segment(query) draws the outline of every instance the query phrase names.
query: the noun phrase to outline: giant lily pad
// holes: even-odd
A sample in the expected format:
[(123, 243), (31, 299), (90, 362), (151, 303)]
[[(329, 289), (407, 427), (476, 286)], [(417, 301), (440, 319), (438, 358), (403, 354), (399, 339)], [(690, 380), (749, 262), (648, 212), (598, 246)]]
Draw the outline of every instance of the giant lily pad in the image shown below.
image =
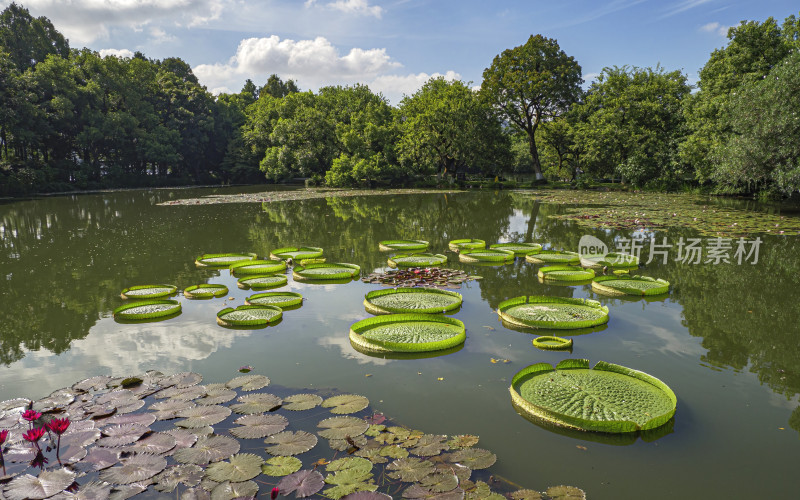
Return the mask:
[(306, 266), (295, 266), (293, 269), (293, 278), (296, 280), (337, 280), (355, 278), (360, 272), (360, 266), (354, 264), (344, 263), (320, 263), (318, 264), (310, 264)]
[(613, 296), (634, 295), (647, 296), (668, 293), (670, 284), (669, 282), (665, 280), (642, 276), (601, 276), (594, 279), (592, 285), (593, 291), (605, 295)]
[(312, 259), (321, 257), (323, 254), (323, 249), (318, 247), (301, 246), (303, 247), (285, 247), (272, 250), (269, 258), (276, 259), (288, 259), (290, 258), (296, 261), (304, 259)]
[(462, 250), (459, 254), (459, 259), (461, 262), (472, 263), (480, 262), (495, 263), (502, 263), (514, 261), (515, 254), (512, 250), (499, 249), (476, 249), (472, 250)]
[(177, 287), (173, 285), (166, 285), (160, 284), (158, 285), (147, 285), (135, 286), (123, 289), (121, 293), (121, 298), (126, 299), (152, 299), (170, 296), (176, 293)]
[(457, 309), (461, 306), (462, 296), (455, 292), (430, 288), (399, 287), (391, 289), (375, 290), (366, 294), (364, 304), (367, 311), (373, 314), (408, 313), (422, 313), (426, 314), (437, 313), (443, 313)]
[(276, 306), (264, 305), (242, 305), (235, 308), (226, 308), (218, 312), (217, 317), (217, 323), (222, 326), (235, 327), (239, 326), (250, 327), (264, 327), (272, 323), (279, 321), (282, 317), (282, 309)]
[(115, 319), (120, 320), (132, 320), (136, 321), (170, 317), (181, 312), (181, 305), (178, 301), (165, 299), (159, 300), (143, 300), (124, 305), (114, 309), (112, 313)]
[(544, 280), (561, 281), (569, 281), (567, 282), (588, 280), (594, 278), (595, 274), (592, 269), (584, 269), (578, 266), (564, 265), (566, 266), (546, 266), (539, 269), (538, 274), (539, 278)]
[(301, 294), (296, 292), (280, 291), (274, 292), (265, 292), (252, 295), (246, 299), (246, 304), (267, 305), (271, 305), (285, 309), (301, 305), (303, 301), (303, 298)]
[(485, 241), (480, 239), (454, 239), (456, 240), (451, 240), (448, 244), (449, 249), (455, 252), (467, 249), (481, 249), (485, 248)]
[(263, 442), (267, 444), (266, 451), (272, 455), (283, 456), (292, 456), (306, 452), (316, 446), (318, 440), (316, 436), (304, 431), (291, 432), (293, 431), (284, 431), (268, 437)]
[(521, 242), (519, 243), (497, 243), (489, 246), (490, 249), (501, 249), (511, 251), (518, 256), (538, 252), (542, 249), (542, 245), (535, 243)]
[(571, 265), (580, 263), (580, 256), (578, 253), (569, 251), (543, 250), (535, 253), (526, 254), (526, 261), (529, 262), (539, 264), (566, 264)]
[(587, 328), (608, 322), (608, 308), (593, 300), (585, 299), (539, 296), (520, 296), (501, 302), (498, 306), (498, 314), (502, 320), (514, 326), (536, 328), (567, 329)]
[(208, 254), (204, 254), (196, 259), (195, 264), (199, 267), (227, 267), (234, 263), (255, 260), (257, 256), (253, 253), (212, 253)]
[(428, 248), (429, 242), (422, 240), (386, 240), (379, 242), (379, 249), (382, 251), (423, 251)]
[(237, 287), (244, 289), (251, 289), (255, 290), (262, 289), (277, 288), (286, 285), (288, 281), (287, 275), (280, 275), (267, 274), (263, 275), (259, 275), (240, 278), (237, 282)]
[(390, 258), (387, 262), (389, 266), (393, 268), (400, 267), (421, 267), (437, 266), (447, 262), (447, 257), (442, 254), (420, 253), (414, 254), (398, 254)]
[(254, 260), (237, 262), (230, 265), (229, 268), (231, 272), (237, 275), (268, 274), (280, 272), (286, 269), (286, 263), (282, 260), (279, 259), (275, 260)]
[(567, 339), (555, 336), (541, 336), (536, 338), (532, 342), (533, 346), (543, 350), (571, 350), (573, 343), (573, 339)]
[(673, 417), (676, 407), (676, 397), (670, 388), (660, 380), (645, 373), (618, 365), (599, 361), (593, 369), (589, 369), (589, 361), (584, 359), (567, 359), (558, 364), (555, 369), (549, 363), (540, 363), (529, 366), (516, 374), (509, 389), (515, 406), (530, 417), (556, 425), (581, 430), (614, 433), (626, 433), (657, 428), (667, 422)]
[(433, 351), (447, 349), (462, 344), (466, 338), (464, 324), (460, 321), (449, 317), (419, 314), (389, 314), (356, 322), (350, 327), (350, 341), (367, 351), (378, 352), (412, 352)]
[(205, 299), (225, 296), (228, 292), (227, 286), (220, 284), (200, 284), (187, 287), (184, 290), (184, 296), (188, 298), (199, 299)]

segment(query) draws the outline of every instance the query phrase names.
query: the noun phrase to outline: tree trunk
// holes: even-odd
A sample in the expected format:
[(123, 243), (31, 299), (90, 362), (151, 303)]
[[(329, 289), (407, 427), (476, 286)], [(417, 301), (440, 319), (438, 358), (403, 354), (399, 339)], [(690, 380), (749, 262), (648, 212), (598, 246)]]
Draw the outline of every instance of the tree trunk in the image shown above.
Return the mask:
[(533, 170), (537, 181), (544, 179), (542, 172), (538, 153), (538, 149), (535, 140), (535, 128), (528, 133), (529, 139), (529, 148), (532, 159)]

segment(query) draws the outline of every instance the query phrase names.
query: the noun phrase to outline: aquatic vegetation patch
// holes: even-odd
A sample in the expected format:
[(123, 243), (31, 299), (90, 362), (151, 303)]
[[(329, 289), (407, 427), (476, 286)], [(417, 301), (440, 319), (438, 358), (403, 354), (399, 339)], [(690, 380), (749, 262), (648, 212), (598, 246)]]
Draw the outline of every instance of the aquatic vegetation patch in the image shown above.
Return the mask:
[(344, 263), (323, 263), (319, 264), (310, 264), (307, 266), (295, 266), (293, 269), (293, 278), (296, 280), (332, 280), (351, 279), (357, 276), (360, 272), (360, 266), (354, 264)]
[(460, 191), (435, 189), (368, 189), (364, 190), (354, 189), (320, 188), (307, 188), (303, 189), (297, 189), (274, 191), (266, 191), (258, 193), (242, 193), (226, 195), (211, 195), (198, 198), (188, 198), (157, 203), (161, 206), (184, 205), (202, 205), (232, 203), (259, 203), (263, 204), (297, 200), (370, 196), (379, 196), (417, 194), (458, 194)]
[(422, 251), (427, 250), (430, 242), (423, 240), (386, 240), (379, 242), (379, 250), (384, 251)]
[(394, 270), (390, 270), (384, 273), (373, 273), (362, 278), (363, 282), (399, 287), (413, 287), (417, 286), (422, 287), (436, 287), (459, 288), (462, 283), (472, 280), (481, 279), (481, 276), (474, 275), (470, 275), (464, 271), (460, 270), (433, 267), (431, 268), (414, 268)]
[(243, 274), (269, 274), (284, 271), (287, 267), (286, 262), (279, 259), (275, 260), (272, 259), (268, 260), (259, 260), (243, 261), (234, 263), (229, 266), (231, 273), (240, 275)]
[(272, 250), (270, 254), (270, 258), (275, 259), (281, 259), (285, 260), (289, 258), (294, 260), (311, 259), (315, 259), (321, 257), (323, 254), (323, 249), (318, 247), (303, 246), (299, 247), (285, 247)]
[(461, 250), (459, 254), (459, 260), (462, 262), (473, 263), (477, 262), (500, 263), (504, 263), (513, 261), (515, 257), (515, 253), (511, 250), (497, 249), (483, 250), (485, 249), (477, 249), (473, 250)]
[(618, 365), (599, 361), (593, 369), (589, 369), (589, 361), (584, 359), (569, 359), (561, 362), (555, 367), (545, 362), (531, 365), (516, 374), (509, 389), (514, 405), (529, 416), (557, 425), (581, 430), (614, 433), (625, 433), (654, 429), (668, 422), (675, 413), (677, 400), (671, 389), (660, 380), (645, 373)]
[(226, 296), (229, 290), (226, 285), (219, 284), (200, 284), (187, 287), (184, 290), (184, 296), (188, 298), (197, 299), (216, 298)]
[(113, 310), (112, 314), (115, 319), (122, 320), (146, 320), (170, 317), (181, 312), (181, 305), (177, 300), (159, 299), (157, 300), (146, 300), (138, 301), (120, 306)]
[(489, 246), (490, 249), (499, 249), (511, 251), (518, 256), (525, 255), (538, 252), (542, 250), (542, 245), (530, 242), (521, 242), (517, 243), (496, 243)]
[(415, 314), (389, 314), (359, 321), (352, 325), (350, 331), (350, 340), (363, 349), (375, 352), (410, 352), (433, 351), (447, 349), (462, 344), (466, 339), (464, 323), (453, 318), (435, 315)]
[(593, 291), (605, 295), (611, 296), (634, 295), (647, 296), (664, 294), (669, 292), (670, 283), (665, 280), (642, 276), (632, 276), (616, 275), (614, 276), (601, 276), (593, 279), (592, 286)]
[(532, 342), (533, 346), (543, 350), (570, 350), (573, 345), (573, 340), (554, 336), (542, 336), (535, 338)]
[(241, 278), (237, 282), (237, 287), (244, 289), (254, 289), (252, 290), (277, 288), (285, 285), (289, 282), (287, 276), (281, 275), (266, 274), (264, 275), (259, 275)]
[(196, 259), (195, 264), (199, 267), (227, 267), (234, 263), (244, 261), (253, 260), (257, 259), (257, 255), (254, 253), (212, 253), (208, 254), (204, 254)]
[(598, 301), (587, 299), (540, 296), (520, 296), (501, 302), (498, 306), (498, 314), (500, 318), (514, 326), (536, 328), (567, 329), (587, 328), (603, 324), (608, 322), (608, 307), (601, 305)]
[(484, 240), (478, 239), (457, 239), (449, 241), (448, 246), (451, 251), (457, 252), (461, 250), (468, 249), (481, 249), (485, 248), (486, 244)]
[(246, 304), (267, 305), (271, 305), (283, 308), (288, 308), (301, 305), (303, 301), (303, 298), (301, 294), (296, 292), (264, 292), (249, 296), (246, 300)]
[(145, 285), (135, 286), (123, 289), (121, 293), (121, 299), (152, 299), (170, 296), (176, 293), (177, 287), (173, 285), (160, 285)]
[(389, 258), (387, 262), (389, 266), (394, 268), (399, 267), (437, 266), (443, 264), (447, 261), (447, 257), (442, 254), (419, 253), (415, 254), (399, 254)]
[(422, 313), (427, 314), (444, 313), (458, 309), (461, 305), (463, 299), (461, 295), (455, 292), (429, 288), (400, 287), (399, 288), (371, 291), (365, 295), (364, 305), (367, 311), (373, 314), (408, 313)]
[(530, 253), (526, 255), (526, 261), (531, 263), (542, 264), (561, 264), (572, 265), (580, 263), (580, 256), (578, 253), (569, 251), (547, 250), (542, 250), (534, 253)]
[(282, 318), (282, 310), (280, 307), (268, 305), (244, 305), (234, 308), (225, 308), (217, 313), (217, 323), (223, 326), (246, 326), (251, 327), (255, 326), (260, 327), (276, 322)]
[(578, 266), (568, 266), (546, 266), (539, 269), (538, 273), (538, 277), (546, 281), (548, 280), (557, 281), (581, 281), (593, 279), (596, 273), (591, 269), (584, 269)]

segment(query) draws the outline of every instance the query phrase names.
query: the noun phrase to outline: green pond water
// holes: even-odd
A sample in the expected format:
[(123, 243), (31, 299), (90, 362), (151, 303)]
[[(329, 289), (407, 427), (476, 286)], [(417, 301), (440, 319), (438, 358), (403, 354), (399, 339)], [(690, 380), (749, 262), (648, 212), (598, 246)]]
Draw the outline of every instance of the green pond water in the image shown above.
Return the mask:
[[(255, 188), (131, 191), (4, 202), (0, 206), (0, 400), (23, 396), (37, 398), (92, 375), (126, 376), (153, 369), (168, 373), (191, 370), (203, 374), (205, 383), (230, 380), (244, 364), (280, 385), (298, 388), (327, 388), (368, 396), (374, 409), (407, 426), (435, 434), (479, 434), (481, 446), (499, 455), (492, 473), (538, 491), (559, 483), (582, 487), (591, 499), (794, 498), (800, 484), (797, 465), (800, 454), (800, 299), (800, 247), (797, 236), (761, 235), (758, 263), (727, 263), (678, 263), (678, 241), (699, 236), (692, 228), (668, 228), (645, 234), (673, 244), (665, 264), (661, 257), (642, 266), (641, 274), (668, 280), (674, 285), (669, 296), (645, 299), (610, 299), (592, 293), (590, 285), (542, 284), (537, 277), (538, 266), (518, 257), (514, 263), (493, 268), (462, 263), (446, 246), (451, 239), (478, 238), (488, 242), (535, 241), (556, 249), (577, 250), (581, 235), (592, 235), (612, 246), (616, 238), (631, 238), (632, 231), (592, 229), (547, 216), (561, 214), (569, 207), (536, 202), (530, 194), (502, 192), (396, 195), (252, 203), (161, 206), (157, 203), (195, 196), (264, 190)], [(217, 311), (242, 304), (253, 291), (239, 289), (229, 271), (195, 267), (194, 259), (204, 253), (253, 252), (264, 258), (273, 248), (304, 245), (323, 247), (328, 261), (359, 264), (363, 274), (385, 269), (389, 254), (378, 251), (379, 240), (422, 239), (430, 241), (429, 252), (448, 254), (448, 266), (484, 276), (462, 286), (463, 307), (453, 316), (466, 324), (467, 338), (463, 348), (420, 359), (387, 359), (361, 354), (350, 345), (347, 333), (352, 322), (369, 317), (361, 304), (365, 293), (381, 286), (354, 281), (334, 284), (290, 283), (275, 290), (300, 292), (306, 299), (301, 308), (286, 311), (279, 325), (255, 330), (226, 329), (216, 324)], [(608, 361), (647, 372), (668, 384), (679, 398), (675, 420), (656, 433), (618, 438), (543, 428), (515, 413), (507, 390), (514, 373), (534, 362), (556, 362), (569, 357)], [(574, 337), (574, 353), (540, 351), (530, 344), (535, 335), (504, 328), (494, 310), (502, 300), (521, 295), (550, 295), (597, 299), (610, 308), (609, 324)], [(184, 287), (202, 283), (221, 283), (231, 290), (225, 298), (192, 301), (178, 296), (184, 312), (163, 322), (124, 324), (113, 321), (110, 311), (123, 303), (119, 292), (126, 287), (162, 283)]]

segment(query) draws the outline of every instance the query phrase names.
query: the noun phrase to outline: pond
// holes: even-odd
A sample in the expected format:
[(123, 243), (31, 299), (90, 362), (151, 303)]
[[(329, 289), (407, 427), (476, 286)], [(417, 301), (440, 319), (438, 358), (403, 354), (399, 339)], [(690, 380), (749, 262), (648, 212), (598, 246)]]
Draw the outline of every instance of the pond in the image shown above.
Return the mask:
[[(800, 486), (796, 468), (800, 444), (800, 341), (800, 250), (796, 235), (763, 233), (746, 235), (748, 243), (760, 236), (759, 252), (735, 259), (736, 238), (727, 263), (679, 261), (679, 242), (701, 237), (696, 227), (596, 228), (565, 218), (572, 206), (542, 201), (526, 192), (478, 192), (339, 197), (246, 203), (163, 205), (171, 201), (205, 195), (263, 191), (263, 187), (129, 191), (12, 201), (0, 205), (0, 400), (23, 396), (36, 399), (81, 379), (102, 374), (125, 376), (153, 369), (168, 373), (196, 371), (208, 382), (227, 381), (245, 364), (284, 387), (337, 390), (367, 396), (374, 408), (406, 426), (434, 434), (479, 434), (481, 446), (499, 455), (491, 472), (524, 487), (542, 490), (550, 485), (569, 484), (583, 488), (591, 499), (659, 498), (787, 498)], [(438, 356), (403, 359), (362, 354), (352, 347), (347, 335), (351, 324), (366, 317), (363, 295), (382, 286), (359, 281), (323, 285), (293, 282), (277, 290), (299, 292), (306, 298), (301, 308), (285, 312), (279, 325), (253, 330), (226, 329), (216, 324), (216, 313), (224, 307), (241, 305), (253, 291), (239, 289), (229, 271), (195, 267), (195, 258), (204, 253), (253, 252), (262, 257), (279, 246), (306, 245), (322, 247), (329, 261), (359, 264), (363, 274), (385, 270), (388, 254), (378, 250), (378, 241), (398, 238), (429, 240), (431, 251), (448, 255), (447, 267), (483, 276), (460, 287), (464, 305), (453, 317), (466, 324), (467, 338), (463, 347)], [(508, 389), (514, 373), (535, 362), (556, 363), (568, 357), (611, 362), (647, 372), (668, 384), (678, 397), (676, 418), (657, 434), (627, 439), (544, 428), (523, 418), (513, 409)], [(535, 241), (556, 249), (576, 250), (582, 235), (592, 235), (610, 245), (639, 233), (671, 245), (639, 272), (672, 282), (670, 295), (648, 300), (607, 298), (594, 293), (589, 285), (542, 284), (537, 277), (538, 266), (522, 259), (494, 268), (461, 263), (446, 243), (455, 238), (479, 238), (488, 242)], [(504, 328), (495, 312), (499, 302), (523, 294), (597, 299), (610, 309), (608, 325), (575, 335), (573, 352), (541, 351), (532, 345), (533, 334)], [(179, 316), (160, 322), (125, 324), (114, 321), (110, 312), (123, 303), (119, 292), (128, 286), (167, 282), (181, 289), (198, 283), (223, 283), (230, 289), (227, 297), (203, 301), (178, 298), (184, 309)]]

